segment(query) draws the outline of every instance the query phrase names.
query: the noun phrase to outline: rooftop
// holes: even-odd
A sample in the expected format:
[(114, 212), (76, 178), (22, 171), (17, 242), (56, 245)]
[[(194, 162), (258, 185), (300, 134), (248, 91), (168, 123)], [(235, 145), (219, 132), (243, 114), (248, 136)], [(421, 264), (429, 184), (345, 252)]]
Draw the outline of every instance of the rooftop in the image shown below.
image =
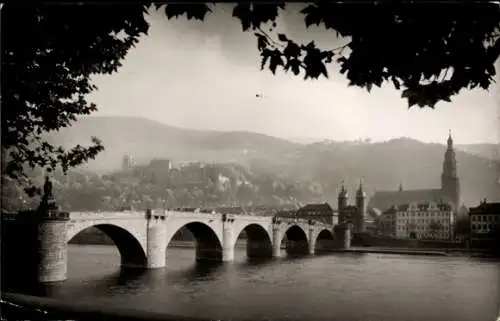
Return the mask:
[(324, 203), (308, 204), (299, 209), (299, 212), (320, 211), (324, 211), (333, 212), (333, 210), (331, 206), (326, 202)]
[(479, 206), (475, 207), (471, 207), (469, 210), (469, 214), (489, 214), (500, 215), (500, 202), (495, 202), (489, 203), (485, 201), (482, 201)]

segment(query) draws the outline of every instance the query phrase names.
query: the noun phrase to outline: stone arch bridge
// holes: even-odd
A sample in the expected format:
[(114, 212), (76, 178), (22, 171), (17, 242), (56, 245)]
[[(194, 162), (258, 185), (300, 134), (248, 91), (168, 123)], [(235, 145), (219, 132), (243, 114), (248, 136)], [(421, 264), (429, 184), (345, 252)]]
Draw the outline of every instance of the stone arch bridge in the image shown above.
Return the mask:
[(120, 251), (122, 267), (162, 268), (166, 266), (166, 250), (173, 236), (183, 227), (187, 228), (196, 239), (196, 260), (232, 261), (234, 257), (234, 249), (239, 235), (245, 230), (247, 237), (247, 257), (280, 257), (282, 242), (286, 235), (286, 251), (295, 254), (312, 254), (331, 251), (342, 244), (334, 232), (334, 226), (317, 221), (292, 218), (281, 218), (269, 216), (237, 215), (214, 213), (206, 213), (168, 210), (166, 211), (128, 212), (99, 212), (47, 213), (42, 219), (38, 218), (36, 230), (37, 237), (36, 246), (38, 255), (37, 266), (37, 278), (39, 282), (65, 281), (67, 272), (67, 244), (78, 233), (90, 227), (97, 227), (111, 238)]

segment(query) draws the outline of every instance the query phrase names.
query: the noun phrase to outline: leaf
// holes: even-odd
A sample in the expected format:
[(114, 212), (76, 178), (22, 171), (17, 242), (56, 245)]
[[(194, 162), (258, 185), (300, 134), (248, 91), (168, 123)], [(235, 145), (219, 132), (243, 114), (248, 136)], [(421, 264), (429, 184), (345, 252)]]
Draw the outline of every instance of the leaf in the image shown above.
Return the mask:
[(399, 81), (394, 77), (391, 78), (391, 79), (393, 83), (396, 90), (400, 90), (400, 86), (401, 88)]
[(292, 41), (288, 41), (288, 43), (286, 47), (283, 52), (284, 56), (288, 58), (298, 58), (301, 54), (301, 50), (299, 46), (294, 42)]
[(261, 70), (263, 70), (265, 66), (267, 61), (271, 55), (273, 53), (268, 49), (264, 49), (261, 53), (262, 60), (261, 61)]
[(301, 13), (305, 15), (305, 23), (306, 27), (308, 27), (313, 24), (318, 25), (320, 24), (321, 20), (321, 14), (318, 7), (312, 4), (301, 10)]
[(323, 75), (326, 78), (328, 78), (328, 74), (325, 64), (321, 62), (319, 62), (318, 65), (319, 73)]
[(257, 38), (257, 46), (259, 51), (261, 51), (265, 49), (269, 44), (269, 42), (266, 36), (258, 33), (255, 33), (255, 35)]
[(272, 55), (270, 57), (270, 65), (269, 67), (273, 74), (277, 73), (276, 72), (277, 66), (285, 66), (280, 53), (278, 52), (280, 51), (274, 51)]
[(242, 26), (242, 30), (245, 31), (249, 29), (251, 25), (252, 18), (252, 14), (250, 8), (250, 4), (246, 3), (238, 3), (233, 10), (233, 12), (232, 16), (238, 18), (241, 22)]
[(295, 74), (293, 75), (298, 75), (300, 72), (300, 61), (296, 60), (294, 60), (294, 64), (293, 62), (291, 66), (292, 72)]
[(287, 42), (288, 40), (289, 39), (285, 36), (287, 35), (282, 34), (278, 34), (278, 39), (283, 42)]

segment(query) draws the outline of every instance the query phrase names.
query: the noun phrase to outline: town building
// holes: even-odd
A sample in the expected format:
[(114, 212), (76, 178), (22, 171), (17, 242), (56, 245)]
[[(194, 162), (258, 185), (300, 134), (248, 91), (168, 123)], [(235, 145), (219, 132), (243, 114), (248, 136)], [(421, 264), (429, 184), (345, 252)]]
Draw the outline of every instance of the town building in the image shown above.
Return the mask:
[(444, 202), (450, 204), (455, 212), (460, 208), (460, 182), (457, 171), (457, 164), (453, 144), (453, 140), (450, 132), (447, 142), (447, 147), (445, 152), (441, 177), (441, 187), (438, 189), (404, 190), (401, 183), (398, 191), (377, 191), (370, 200), (368, 206), (369, 209), (377, 209), (383, 212), (389, 209), (395, 204), (409, 204), (417, 202)]
[(328, 224), (336, 225), (338, 222), (338, 216), (327, 202), (323, 203), (317, 204), (308, 204), (304, 206), (297, 210), (296, 215), (299, 218), (306, 219), (310, 219), (322, 222)]
[(156, 172), (166, 172), (170, 171), (173, 167), (173, 162), (169, 159), (160, 159), (156, 158), (151, 160), (148, 166), (150, 169)]
[(494, 233), (500, 231), (500, 202), (493, 203), (489, 203), (484, 199), (477, 207), (473, 207), (469, 209), (469, 213), (471, 232), (471, 236), (493, 236)]
[(377, 234), (384, 236), (391, 237), (396, 237), (396, 213), (397, 211), (395, 206), (393, 206), (380, 215), (378, 221), (377, 230)]
[(128, 171), (134, 168), (135, 164), (132, 156), (126, 155), (124, 155), (122, 159), (122, 170), (124, 171)]
[(414, 239), (426, 239), (449, 240), (453, 239), (454, 229), (454, 215), (453, 208), (450, 204), (439, 202), (416, 202), (408, 204), (395, 205), (385, 213), (386, 225), (389, 234), (394, 233), (397, 238)]

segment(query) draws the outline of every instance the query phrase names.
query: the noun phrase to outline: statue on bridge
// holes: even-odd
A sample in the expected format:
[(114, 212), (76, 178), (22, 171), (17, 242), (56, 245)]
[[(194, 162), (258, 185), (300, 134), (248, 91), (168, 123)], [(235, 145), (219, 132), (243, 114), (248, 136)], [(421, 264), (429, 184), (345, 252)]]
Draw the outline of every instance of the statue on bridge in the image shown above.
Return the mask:
[(39, 210), (45, 211), (49, 210), (56, 210), (58, 209), (56, 205), (55, 199), (52, 192), (53, 185), (48, 175), (46, 175), (44, 184), (43, 189), (43, 193), (40, 205), (39, 206)]

